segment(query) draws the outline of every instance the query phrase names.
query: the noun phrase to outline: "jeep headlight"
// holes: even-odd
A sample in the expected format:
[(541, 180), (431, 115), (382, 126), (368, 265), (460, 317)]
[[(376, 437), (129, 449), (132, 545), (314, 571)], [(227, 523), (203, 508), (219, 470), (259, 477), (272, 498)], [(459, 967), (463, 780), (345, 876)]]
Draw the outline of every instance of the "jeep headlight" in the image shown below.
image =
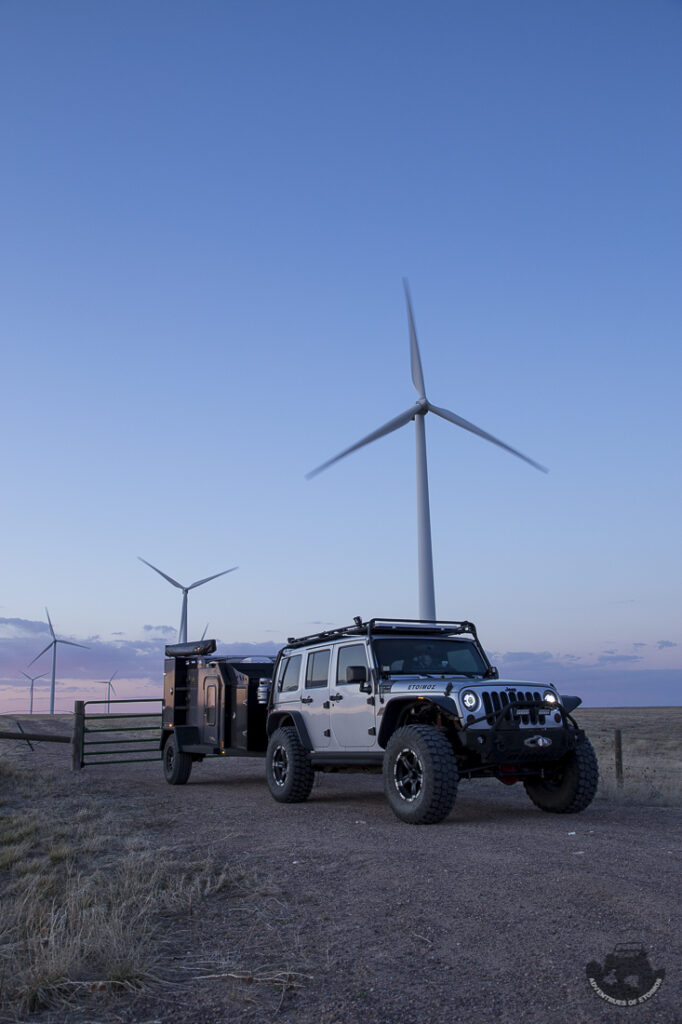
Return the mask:
[(480, 702), (477, 694), (472, 690), (466, 690), (461, 693), (460, 698), (463, 706), (467, 711), (472, 712), (478, 708)]
[(555, 692), (551, 690), (546, 690), (543, 694), (543, 701), (549, 704), (554, 705), (558, 703), (558, 698)]

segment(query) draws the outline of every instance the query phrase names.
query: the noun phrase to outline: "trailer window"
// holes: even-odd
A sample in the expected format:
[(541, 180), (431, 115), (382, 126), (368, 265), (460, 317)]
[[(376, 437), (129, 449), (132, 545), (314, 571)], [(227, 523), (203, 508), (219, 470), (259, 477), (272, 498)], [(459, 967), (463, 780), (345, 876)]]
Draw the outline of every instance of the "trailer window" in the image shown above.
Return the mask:
[(206, 685), (205, 719), (206, 725), (213, 726), (216, 724), (216, 716), (217, 688), (216, 683), (212, 681)]
[(367, 660), (364, 646), (360, 644), (355, 644), (348, 646), (339, 648), (338, 654), (336, 681), (337, 686), (347, 684), (346, 673), (348, 667), (367, 667)]
[(330, 655), (330, 649), (312, 652), (308, 656), (305, 685), (306, 689), (323, 687), (327, 686), (328, 682)]
[(296, 655), (285, 660), (282, 667), (280, 678), (279, 691), (282, 692), (295, 691), (298, 687), (302, 655)]

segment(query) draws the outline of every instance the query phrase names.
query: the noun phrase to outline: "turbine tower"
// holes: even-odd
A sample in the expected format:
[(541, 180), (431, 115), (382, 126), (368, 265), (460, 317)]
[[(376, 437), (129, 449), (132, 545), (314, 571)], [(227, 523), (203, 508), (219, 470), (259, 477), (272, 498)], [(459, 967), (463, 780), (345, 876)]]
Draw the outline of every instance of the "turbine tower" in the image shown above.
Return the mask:
[(43, 673), (35, 677), (31, 677), (26, 673), (22, 671), (22, 675), (30, 681), (30, 709), (29, 713), (33, 715), (33, 704), (34, 682), (38, 679), (43, 677), (48, 673)]
[(183, 643), (187, 643), (187, 615), (188, 593), (191, 590), (223, 575), (228, 574), (238, 568), (237, 566), (213, 575), (195, 582), (186, 587), (181, 584), (153, 565), (140, 556), (137, 558), (151, 568), (178, 589), (182, 590), (183, 596), (180, 626), (178, 636), (178, 642)]
[(117, 673), (117, 669), (108, 680), (103, 680), (97, 681), (99, 684), (107, 686), (107, 693), (106, 697), (107, 705), (107, 714), (111, 713), (110, 712), (110, 700), (112, 691), (115, 695), (116, 693), (112, 682)]
[(45, 608), (49, 628), (52, 636), (52, 640), (29, 664), (28, 668), (52, 647), (52, 670), (51, 675), (50, 706), (49, 713), (54, 714), (55, 683), (56, 665), (56, 652), (58, 643), (88, 649), (85, 645), (62, 639), (58, 639), (55, 634), (47, 608)]
[(306, 475), (310, 479), (347, 455), (413, 421), (415, 425), (416, 455), (419, 604), (420, 620), (427, 621), (436, 621), (434, 581), (425, 428), (425, 416), (430, 412), (502, 448), (525, 461), (542, 472), (549, 472), (546, 468), (453, 412), (436, 406), (427, 399), (411, 300), (407, 280), (403, 279), (407, 308), (410, 342), (411, 375), (418, 397), (414, 405), (359, 441), (324, 463)]

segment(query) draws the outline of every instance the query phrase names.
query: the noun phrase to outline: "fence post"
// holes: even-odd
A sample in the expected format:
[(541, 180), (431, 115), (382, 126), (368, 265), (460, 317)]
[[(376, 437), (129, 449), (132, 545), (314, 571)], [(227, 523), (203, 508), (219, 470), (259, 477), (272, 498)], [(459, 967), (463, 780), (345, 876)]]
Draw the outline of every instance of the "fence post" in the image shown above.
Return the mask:
[(615, 769), (616, 785), (619, 790), (623, 788), (624, 781), (623, 772), (622, 745), (622, 733), (620, 729), (615, 729), (614, 735)]
[(74, 704), (74, 719), (72, 745), (72, 771), (79, 771), (83, 766), (84, 732), (84, 701), (77, 700)]

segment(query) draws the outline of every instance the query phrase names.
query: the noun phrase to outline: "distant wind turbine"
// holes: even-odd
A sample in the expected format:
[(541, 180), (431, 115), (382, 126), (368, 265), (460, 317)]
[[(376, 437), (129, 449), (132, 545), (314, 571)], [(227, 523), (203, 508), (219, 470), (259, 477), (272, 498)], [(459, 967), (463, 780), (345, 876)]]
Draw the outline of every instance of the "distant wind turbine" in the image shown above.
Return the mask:
[(107, 693), (106, 697), (107, 705), (107, 714), (111, 713), (110, 712), (110, 703), (111, 693), (116, 693), (112, 682), (117, 673), (117, 669), (112, 675), (109, 680), (103, 680), (97, 681), (99, 684), (107, 686)]
[(43, 673), (35, 677), (31, 677), (26, 673), (22, 671), (22, 675), (30, 681), (30, 709), (29, 713), (33, 715), (33, 704), (34, 682), (38, 679), (44, 677), (48, 673)]
[(361, 440), (327, 461), (306, 475), (309, 479), (354, 451), (414, 421), (416, 442), (418, 558), (419, 578), (419, 618), (424, 621), (435, 621), (436, 617), (427, 462), (425, 431), (425, 415), (430, 412), (502, 448), (525, 461), (542, 472), (549, 472), (546, 468), (453, 412), (436, 406), (427, 399), (408, 282), (403, 280), (407, 306), (410, 340), (411, 374), (418, 396), (415, 404)]
[(213, 575), (195, 582), (186, 587), (150, 563), (140, 556), (137, 556), (139, 560), (155, 571), (183, 593), (181, 620), (178, 636), (178, 642), (183, 643), (187, 643), (187, 615), (188, 593), (189, 591), (206, 583), (212, 580), (236, 570), (238, 566), (232, 568)]
[(50, 706), (49, 713), (54, 714), (55, 683), (56, 665), (56, 656), (57, 644), (63, 644), (88, 649), (85, 645), (62, 639), (58, 639), (55, 634), (47, 608), (45, 609), (49, 627), (52, 637), (52, 641), (30, 662), (28, 667), (36, 661), (52, 647), (52, 670), (51, 675)]

